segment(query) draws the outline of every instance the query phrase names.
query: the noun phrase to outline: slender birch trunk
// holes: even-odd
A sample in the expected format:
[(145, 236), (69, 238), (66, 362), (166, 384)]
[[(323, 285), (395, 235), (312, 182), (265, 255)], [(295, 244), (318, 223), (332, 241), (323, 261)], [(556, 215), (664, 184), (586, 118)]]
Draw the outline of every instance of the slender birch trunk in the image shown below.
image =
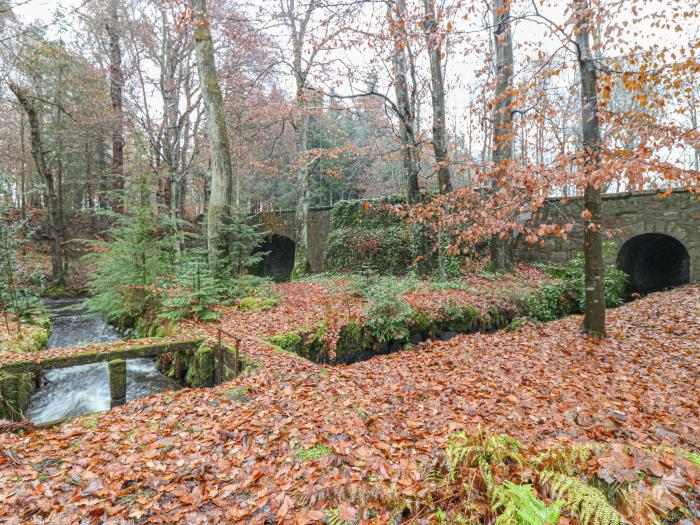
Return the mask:
[[(602, 209), (601, 191), (589, 182), (584, 190), (584, 247), (585, 269), (585, 300), (583, 330), (587, 335), (597, 338), (606, 337), (606, 309), (603, 279), (603, 258), (601, 225)], [(596, 66), (590, 48), (590, 14), (587, 0), (579, 0), (577, 6), (578, 15), (576, 44), (578, 48), (578, 62), (581, 86), (582, 129), (584, 152), (584, 169), (588, 178), (600, 167), (601, 137), (598, 115), (597, 86), (597, 77)]]

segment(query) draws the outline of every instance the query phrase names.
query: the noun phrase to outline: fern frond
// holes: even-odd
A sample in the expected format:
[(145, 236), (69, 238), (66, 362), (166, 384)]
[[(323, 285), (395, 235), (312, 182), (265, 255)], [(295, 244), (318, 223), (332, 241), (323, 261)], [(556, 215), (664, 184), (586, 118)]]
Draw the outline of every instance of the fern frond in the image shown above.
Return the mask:
[(347, 521), (340, 518), (340, 513), (341, 511), (340, 506), (332, 509), (325, 511), (325, 515), (328, 525), (349, 525)]
[(561, 504), (556, 502), (552, 506), (548, 506), (533, 493), (533, 486), (529, 484), (520, 485), (507, 481), (494, 489), (492, 498), (493, 504), (492, 510), (499, 513), (495, 525), (535, 525), (556, 524), (560, 518)]
[(530, 460), (531, 465), (538, 470), (547, 470), (565, 473), (569, 473), (577, 467), (585, 465), (588, 460), (596, 453), (602, 450), (604, 446), (594, 443), (590, 443), (565, 447), (554, 447), (544, 451)]
[(539, 473), (540, 480), (543, 484), (549, 482), (553, 496), (571, 510), (580, 520), (585, 525), (622, 525), (624, 519), (607, 500), (601, 491), (587, 484), (575, 477), (553, 471), (544, 471)]
[(360, 483), (358, 484), (343, 485), (331, 489), (324, 495), (326, 500), (338, 504), (347, 503), (360, 508), (366, 508), (372, 504), (377, 504), (384, 508), (394, 512), (402, 512), (411, 502), (403, 496), (395, 485), (388, 486), (381, 483)]
[(428, 471), (423, 475), (423, 478), (426, 482), (438, 484), (445, 480), (445, 477), (442, 471), (438, 468), (434, 467)]
[(488, 485), (492, 484), (491, 473), (491, 467), (504, 464), (509, 461), (522, 464), (526, 461), (520, 453), (523, 447), (521, 443), (516, 439), (506, 435), (499, 435), (479, 430), (476, 434), (470, 436), (465, 431), (451, 437), (447, 446), (447, 464), (449, 480), (453, 483), (460, 469), (464, 467), (474, 467), (479, 468)]

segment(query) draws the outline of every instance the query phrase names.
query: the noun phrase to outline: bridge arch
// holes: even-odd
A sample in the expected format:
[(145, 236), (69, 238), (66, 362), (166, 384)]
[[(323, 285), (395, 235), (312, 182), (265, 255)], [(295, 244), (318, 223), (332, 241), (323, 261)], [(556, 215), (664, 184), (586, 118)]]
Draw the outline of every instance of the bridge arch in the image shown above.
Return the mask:
[(627, 286), (627, 294), (638, 293), (643, 294), (675, 287), (690, 282), (690, 254), (682, 242), (670, 235), (663, 233), (643, 233), (632, 237), (622, 244), (617, 256), (617, 267), (630, 276)]
[(296, 244), (293, 240), (286, 236), (277, 234), (269, 234), (263, 241), (252, 253), (265, 253), (261, 261), (252, 268), (252, 273), (259, 276), (270, 277), (274, 280), (280, 282), (289, 280), (293, 269)]

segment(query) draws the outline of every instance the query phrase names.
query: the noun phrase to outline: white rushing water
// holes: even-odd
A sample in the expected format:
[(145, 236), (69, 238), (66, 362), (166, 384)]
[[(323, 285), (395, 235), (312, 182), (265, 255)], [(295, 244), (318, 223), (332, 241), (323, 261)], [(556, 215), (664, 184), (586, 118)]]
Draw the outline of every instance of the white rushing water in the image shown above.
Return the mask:
[[(26, 416), (36, 423), (40, 423), (83, 414), (107, 410), (110, 408), (110, 399), (107, 362), (46, 371), (44, 384), (32, 396)], [(83, 308), (79, 300), (56, 300), (45, 303), (52, 317), (52, 332), (49, 342), (49, 348), (53, 348), (116, 341), (122, 338), (120, 333), (103, 320), (92, 315)], [(127, 401), (177, 387), (175, 383), (157, 370), (153, 358), (127, 360)]]

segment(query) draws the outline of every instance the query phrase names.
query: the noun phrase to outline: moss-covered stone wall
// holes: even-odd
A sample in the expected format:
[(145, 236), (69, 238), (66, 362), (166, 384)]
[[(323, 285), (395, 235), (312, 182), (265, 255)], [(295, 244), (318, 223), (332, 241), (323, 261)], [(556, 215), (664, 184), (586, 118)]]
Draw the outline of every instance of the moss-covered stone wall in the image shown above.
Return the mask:
[[(176, 380), (185, 387), (210, 387), (217, 383), (228, 380), (235, 376), (236, 370), (240, 371), (242, 367), (240, 360), (237, 366), (235, 362), (235, 349), (227, 345), (223, 345), (220, 355), (216, 349), (206, 341), (202, 341), (198, 346), (159, 356), (159, 368), (162, 372)], [(217, 371), (218, 366), (222, 367)]]
[[(0, 419), (22, 420), (24, 411), (27, 407), (31, 396), (36, 389), (37, 382), (35, 373), (29, 371), (18, 373), (14, 373), (0, 370)], [(51, 324), (49, 318), (44, 316), (38, 316), (33, 319), (31, 324), (22, 326), (22, 337), (10, 340), (7, 347), (1, 350), (1, 354), (17, 354), (19, 359), (46, 348), (51, 331)]]
[(370, 326), (351, 321), (340, 329), (334, 351), (330, 351), (328, 343), (324, 337), (324, 328), (313, 331), (291, 332), (270, 337), (265, 339), (282, 350), (291, 352), (318, 363), (347, 364), (365, 360), (378, 355), (394, 352), (410, 344), (415, 344), (429, 339), (448, 338), (460, 333), (481, 332), (493, 331), (507, 327), (520, 312), (516, 308), (493, 307), (484, 312), (468, 307), (449, 306), (433, 315), (417, 312), (404, 320), (405, 328), (400, 335), (388, 339), (382, 334), (376, 333)]
[(396, 199), (388, 199), (380, 202), (368, 203), (364, 201), (346, 201), (338, 203), (331, 211), (326, 260), (326, 270), (334, 272), (367, 270), (389, 275), (405, 275), (413, 270), (426, 271), (430, 268), (430, 257), (432, 242), (426, 231), (418, 225), (406, 222), (390, 205), (397, 203)]

